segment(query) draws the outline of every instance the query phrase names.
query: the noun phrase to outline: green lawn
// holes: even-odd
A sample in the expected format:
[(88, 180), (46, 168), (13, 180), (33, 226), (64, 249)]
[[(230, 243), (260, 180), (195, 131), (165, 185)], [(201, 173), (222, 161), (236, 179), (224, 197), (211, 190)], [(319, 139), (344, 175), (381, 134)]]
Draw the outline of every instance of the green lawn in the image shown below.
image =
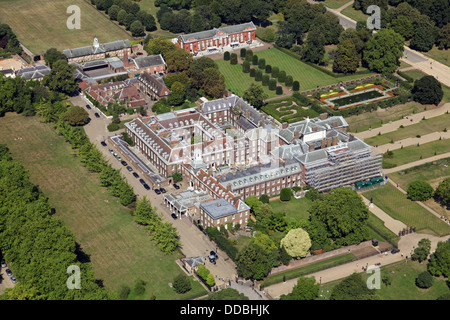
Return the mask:
[[(401, 262), (385, 266), (381, 266), (381, 279), (387, 277), (392, 283), (387, 287), (382, 281), (380, 289), (376, 290), (376, 295), (382, 300), (435, 300), (442, 295), (449, 292), (449, 288), (444, 279), (435, 278), (433, 285), (427, 289), (420, 289), (415, 284), (415, 280), (418, 274), (426, 270), (426, 263), (420, 263), (413, 261), (408, 261), (407, 263)], [(342, 280), (339, 280), (328, 283), (322, 284), (320, 288), (321, 294), (325, 295), (325, 299), (329, 299), (334, 287)], [(362, 273), (363, 280), (366, 281), (372, 274)]]
[(355, 10), (351, 5), (341, 11), (342, 14), (357, 22), (361, 21), (365, 22), (368, 18), (370, 16), (364, 13), (360, 10)]
[[(317, 87), (329, 85), (341, 82), (349, 81), (355, 79), (361, 78), (362, 76), (357, 74), (336, 78), (329, 75), (303, 62), (298, 60), (279, 50), (275, 49), (268, 49), (254, 53), (260, 58), (264, 58), (266, 61), (266, 65), (269, 64), (273, 67), (277, 66), (280, 70), (284, 70), (287, 75), (291, 75), (294, 79), (300, 82), (300, 91), (312, 89)], [(372, 74), (364, 74), (364, 78), (370, 75)]]
[(136, 279), (140, 278), (146, 282), (146, 292), (142, 299), (146, 299), (153, 293), (157, 299), (184, 299), (194, 294), (202, 295), (206, 291), (197, 285), (192, 291), (182, 295), (176, 294), (169, 284), (181, 271), (175, 260), (181, 257), (180, 253), (164, 254), (153, 244), (147, 231), (135, 223), (130, 211), (121, 205), (117, 198), (112, 197), (106, 188), (101, 187), (97, 174), (89, 173), (73, 155), (70, 145), (47, 124), (40, 123), (37, 117), (25, 117), (15, 114), (9, 113), (0, 120), (0, 143), (6, 143), (15, 159), (20, 160), (31, 173), (31, 181), (39, 186), (48, 198), (51, 206), (56, 209), (56, 214), (74, 234), (83, 251), (89, 256), (96, 278), (101, 279), (106, 289), (117, 291), (122, 284), (133, 288)]
[[(131, 35), (121, 27), (114, 23), (103, 13), (98, 11), (91, 5), (89, 1), (77, 0), (58, 0), (54, 1), (46, 0), (37, 1), (33, 0), (2, 0), (0, 7), (0, 21), (9, 25), (17, 36), (20, 42), (35, 54), (45, 53), (46, 50), (53, 47), (59, 50), (91, 45), (95, 36), (101, 43), (124, 39), (132, 39)], [(76, 5), (80, 8), (81, 16), (81, 29), (68, 29), (66, 24), (67, 20), (71, 15), (66, 13), (67, 8), (71, 5)]]
[(419, 144), (419, 146), (414, 145), (400, 149), (393, 150), (393, 158), (387, 159), (383, 159), (383, 167), (385, 168), (402, 165), (408, 163), (431, 157), (435, 155), (438, 155), (446, 153), (450, 151), (450, 142), (449, 138), (444, 140), (439, 140), (423, 144)]
[(372, 198), (375, 205), (395, 219), (401, 221), (407, 225), (417, 227), (416, 232), (420, 232), (440, 236), (450, 234), (450, 226), (445, 223), (422, 207), (417, 203), (406, 198), (406, 196), (389, 183), (388, 184), (373, 190), (362, 193), (368, 199)]
[(364, 140), (367, 143), (373, 146), (387, 144), (391, 142), (391, 138), (395, 142), (406, 138), (415, 137), (418, 135), (422, 136), (428, 134), (435, 132), (442, 132), (446, 128), (450, 129), (450, 114), (444, 114), (442, 115), (424, 120), (422, 120), (418, 123), (398, 129), (395, 131), (390, 132), (372, 137)]
[(227, 89), (239, 96), (243, 95), (244, 91), (248, 89), (252, 83), (255, 83), (261, 85), (268, 98), (272, 98), (278, 96), (275, 92), (268, 89), (268, 86), (262, 86), (262, 83), (254, 80), (254, 78), (250, 77), (249, 73), (242, 73), (242, 65), (238, 64), (234, 65), (230, 65), (230, 61), (218, 60), (214, 60), (218, 66), (220, 71), (224, 76)]
[(380, 109), (376, 111), (369, 112), (365, 112), (361, 114), (347, 117), (345, 119), (349, 125), (349, 132), (360, 132), (368, 130), (371, 128), (373, 129), (381, 127), (382, 123), (399, 120), (405, 116), (411, 114), (420, 112), (425, 110), (425, 106), (420, 104), (416, 102), (408, 102), (408, 103), (391, 107), (387, 109)]
[(333, 9), (337, 9), (341, 7), (347, 3), (351, 1), (352, 0), (326, 0), (322, 2), (326, 7)]
[(450, 66), (450, 50), (439, 50), (436, 45), (434, 45), (431, 50), (423, 54), (445, 65)]
[(272, 207), (274, 212), (286, 212), (286, 221), (296, 221), (309, 218), (308, 209), (312, 206), (312, 201), (305, 197), (298, 199), (292, 197), (290, 201), (284, 202), (279, 200), (275, 200), (270, 202), (270, 206)]

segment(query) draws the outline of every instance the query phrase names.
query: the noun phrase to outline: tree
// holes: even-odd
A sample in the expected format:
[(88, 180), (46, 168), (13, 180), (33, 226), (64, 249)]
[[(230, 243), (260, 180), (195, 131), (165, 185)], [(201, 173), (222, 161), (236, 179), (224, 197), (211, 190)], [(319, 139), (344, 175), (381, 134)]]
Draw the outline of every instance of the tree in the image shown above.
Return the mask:
[(437, 37), (436, 43), (440, 51), (441, 50), (448, 50), (446, 49), (450, 48), (450, 22), (449, 22), (441, 29)]
[(188, 276), (183, 273), (175, 277), (174, 281), (173, 282), (173, 287), (176, 293), (181, 294), (185, 293), (191, 290), (191, 284)]
[(310, 234), (313, 243), (320, 243), (321, 236), (330, 239), (338, 246), (360, 243), (368, 239), (369, 237), (367, 222), (369, 216), (369, 212), (367, 207), (355, 191), (344, 187), (340, 187), (332, 190), (330, 193), (321, 197), (321, 201), (314, 201), (309, 210), (311, 224), (316, 231)]
[(287, 252), (286, 249), (282, 246), (280, 246), (279, 251), (279, 259), (281, 263), (285, 265), (289, 265), (290, 262), (292, 258)]
[(44, 55), (44, 58), (49, 67), (52, 68), (53, 65), (56, 61), (61, 60), (66, 60), (66, 56), (55, 48), (49, 48)]
[(133, 37), (139, 37), (143, 35), (144, 35), (145, 28), (144, 27), (140, 20), (134, 20), (130, 25), (130, 32), (131, 32)]
[(235, 53), (231, 53), (230, 58), (230, 64), (232, 65), (236, 65), (238, 61), (237, 56), (237, 54)]
[(427, 289), (431, 287), (433, 285), (434, 279), (432, 275), (427, 271), (423, 271), (425, 272), (421, 272), (417, 277), (415, 281), (416, 286), (423, 289)]
[(171, 88), (171, 92), (168, 97), (167, 99), (169, 104), (176, 106), (180, 105), (185, 101), (186, 93), (186, 86), (181, 83), (177, 81), (172, 84)]
[(418, 180), (419, 181), (415, 181), (411, 182), (409, 186), (407, 191), (407, 195), (408, 199), (410, 199), (414, 201), (425, 201), (431, 198), (434, 192), (434, 189), (428, 183), (424, 181)]
[(439, 184), (435, 191), (434, 196), (435, 200), (439, 202), (448, 208), (450, 208), (450, 178), (447, 178), (442, 181)]
[(144, 50), (150, 55), (156, 55), (161, 54), (165, 59), (167, 53), (177, 49), (176, 45), (172, 42), (170, 40), (158, 38), (154, 38), (149, 40), (147, 46), (144, 47)]
[(280, 194), (280, 200), (283, 201), (290, 201), (292, 193), (292, 190), (289, 188), (282, 188)]
[(117, 20), (120, 25), (125, 25), (126, 23), (126, 19), (128, 14), (127, 13), (124, 9), (122, 9), (118, 12), (117, 16)]
[(286, 72), (283, 70), (282, 69), (279, 73), (278, 78), (278, 82), (280, 83), (284, 83), (286, 80)]
[(366, 44), (366, 47), (363, 52), (363, 59), (370, 70), (380, 73), (387, 74), (394, 72), (399, 65), (399, 59), (403, 56), (404, 38), (393, 30), (391, 29), (381, 29), (368, 40)]
[(285, 86), (290, 87), (293, 85), (293, 77), (289, 75), (286, 76)]
[(289, 231), (285, 237), (281, 240), (280, 245), (284, 247), (286, 251), (291, 257), (296, 258), (301, 258), (306, 256), (308, 252), (311, 247), (311, 241), (308, 233), (304, 230), (300, 228), (296, 228), (298, 229), (293, 229)]
[(170, 72), (181, 72), (189, 69), (191, 64), (193, 60), (193, 58), (191, 54), (180, 48), (176, 48), (176, 49), (166, 52), (164, 58), (167, 64), (167, 70)]
[(284, 294), (280, 296), (280, 300), (312, 300), (316, 299), (319, 295), (320, 284), (316, 283), (315, 277), (306, 277), (302, 276), (298, 278), (297, 283), (292, 289), (291, 293), (284, 295)]
[(226, 61), (230, 60), (230, 52), (229, 51), (225, 51), (224, 54), (224, 61)]
[(267, 258), (266, 254), (262, 248), (256, 244), (250, 243), (239, 252), (236, 259), (237, 273), (241, 276), (247, 279), (252, 278), (258, 280), (262, 280), (267, 273), (271, 270), (272, 266), (269, 262)]
[(293, 83), (292, 90), (295, 91), (299, 91), (300, 87), (300, 85), (298, 81), (296, 79)]
[(73, 70), (76, 68), (72, 65), (69, 65), (67, 61), (61, 59), (54, 62), (53, 67), (50, 73), (46, 74), (43, 79), (43, 84), (48, 87), (52, 91), (54, 91), (66, 94), (72, 94), (77, 90), (78, 86), (76, 80), (73, 75)]
[(137, 295), (141, 295), (145, 293), (145, 282), (141, 279), (137, 279), (135, 282), (135, 286), (134, 288), (135, 292)]
[(339, 73), (354, 73), (359, 66), (359, 59), (357, 51), (354, 44), (351, 40), (347, 39), (341, 42), (340, 42), (337, 48), (333, 63), (333, 71)]
[(202, 87), (205, 90), (206, 94), (214, 98), (222, 98), (226, 91), (225, 78), (220, 72), (217, 67), (212, 68), (208, 68), (204, 70), (204, 80), (203, 78), (204, 83)]
[(111, 21), (112, 20), (117, 21), (118, 17), (118, 14), (121, 9), (118, 5), (113, 5), (109, 8), (108, 12), (108, 15)]
[(428, 239), (424, 238), (419, 241), (417, 249), (416, 247), (412, 256), (411, 255), (412, 260), (421, 262), (426, 260), (429, 254), (430, 254), (431, 246), (431, 241)]
[(439, 276), (450, 277), (450, 241), (439, 241), (436, 250), (432, 253), (428, 264), (427, 269), (431, 274), (435, 276)]
[(70, 125), (74, 126), (83, 125), (87, 123), (89, 118), (89, 115), (87, 111), (83, 108), (79, 106), (72, 106), (63, 114), (62, 114), (60, 118), (61, 120), (69, 122)]
[(250, 71), (251, 65), (250, 67), (250, 62), (245, 60), (242, 65), (243, 70), (242, 68), (243, 73), (249, 73)]
[(413, 87), (411, 91), (413, 95), (413, 100), (422, 104), (433, 104), (438, 105), (443, 97), (443, 91), (440, 82), (430, 75), (426, 75), (421, 78), (416, 80)]
[(252, 58), (252, 65), (258, 65), (258, 62), (259, 60), (257, 55), (253, 55)]
[(277, 68), (276, 66), (272, 68), (272, 72), (271, 73), (273, 78), (278, 78), (279, 74), (280, 71), (278, 67)]
[(362, 276), (358, 273), (354, 273), (347, 277), (338, 284), (333, 288), (331, 293), (330, 300), (371, 300), (376, 299), (374, 291), (368, 288), (366, 282), (362, 278)]
[(263, 194), (259, 197), (259, 201), (261, 201), (263, 203), (269, 203), (270, 201), (270, 199), (268, 195), (264, 194)]
[(424, 52), (428, 52), (433, 46), (436, 41), (438, 34), (437, 29), (432, 25), (428, 23), (421, 22), (416, 26), (414, 35), (410, 42), (410, 46), (412, 49)]
[(321, 32), (315, 30), (311, 30), (306, 41), (302, 47), (301, 51), (301, 55), (303, 60), (316, 64), (320, 63), (324, 57), (325, 51), (324, 45), (325, 41), (325, 37)]
[(226, 288), (221, 290), (220, 290), (213, 293), (209, 293), (207, 298), (205, 299), (210, 300), (249, 300), (249, 298), (235, 289), (231, 288)]
[(267, 96), (264, 92), (262, 86), (258, 84), (252, 83), (249, 88), (245, 91), (242, 97), (243, 99), (256, 108), (260, 108), (263, 104), (263, 100), (267, 98)]
[(412, 21), (407, 17), (402, 15), (397, 17), (396, 17), (391, 23), (390, 27), (396, 32), (405, 38), (405, 40), (408, 40), (412, 38), (415, 32), (414, 27)]

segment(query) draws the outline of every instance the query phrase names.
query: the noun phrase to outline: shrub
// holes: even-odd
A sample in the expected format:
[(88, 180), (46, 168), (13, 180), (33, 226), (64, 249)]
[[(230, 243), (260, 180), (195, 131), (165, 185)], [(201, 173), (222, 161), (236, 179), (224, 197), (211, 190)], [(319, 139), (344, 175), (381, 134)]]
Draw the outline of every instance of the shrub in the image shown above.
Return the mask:
[(257, 55), (253, 55), (252, 58), (252, 64), (254, 65), (258, 65), (258, 62), (259, 60)]
[(276, 94), (279, 95), (283, 94), (283, 90), (281, 86), (277, 86), (276, 89)]
[(407, 198), (416, 201), (425, 201), (431, 198), (434, 192), (433, 186), (432, 188), (430, 184), (426, 183), (428, 182), (417, 180), (419, 181), (413, 181), (409, 186), (407, 192), (408, 195)]
[(255, 77), (255, 81), (262, 81), (262, 71), (260, 70), (256, 70)]
[(190, 289), (191, 291), (191, 284), (189, 278), (184, 274), (179, 274), (174, 280), (173, 285), (174, 291), (180, 294), (182, 294), (188, 292)]
[(244, 61), (242, 65), (243, 70), (242, 68), (243, 73), (249, 73), (250, 71), (250, 63), (248, 61)]
[(109, 132), (113, 132), (119, 130), (120, 127), (119, 126), (117, 123), (110, 123), (107, 127), (107, 128)]
[(253, 54), (252, 49), (251, 51), (250, 49), (246, 51), (246, 53), (245, 60), (250, 62), (252, 60)]
[(250, 77), (255, 77), (256, 71), (255, 69), (250, 69)]
[(265, 74), (262, 78), (262, 85), (264, 86), (268, 86), (269, 84), (270, 76), (266, 74), (266, 76)]
[(285, 85), (288, 87), (291, 87), (293, 84), (293, 77), (289, 75), (286, 77)]
[(272, 69), (271, 65), (266, 65), (265, 69), (265, 73), (269, 74), (272, 73)]
[(261, 69), (265, 69), (266, 63), (264, 58), (260, 59), (259, 58), (258, 67)]
[(293, 81), (292, 90), (295, 91), (299, 91), (300, 87), (299, 82), (297, 81)]
[(237, 64), (237, 55), (236, 53), (232, 53), (230, 56), (230, 64), (234, 65)]
[(126, 300), (130, 292), (131, 291), (129, 287), (125, 285), (122, 285), (119, 291), (119, 298), (122, 300)]
[(286, 72), (284, 71), (280, 71), (278, 77), (278, 82), (283, 83), (286, 81)]
[(224, 60), (226, 61), (230, 60), (230, 52), (226, 51), (224, 53)]
[(429, 288), (433, 285), (434, 279), (432, 275), (427, 271), (423, 271), (425, 272), (420, 273), (416, 279), (415, 282), (416, 286), (420, 288), (425, 289)]
[(137, 281), (136, 279), (135, 287), (134, 289), (137, 295), (142, 295), (145, 291), (145, 282), (143, 280), (139, 279)]
[(276, 89), (276, 87), (277, 83), (275, 79), (270, 79), (269, 82), (269, 90), (271, 90), (272, 91)]
[(269, 197), (268, 195), (264, 194), (260, 196), (259, 201), (260, 201), (264, 203), (268, 203), (270, 202)]
[(274, 78), (278, 78), (279, 74), (279, 68), (277, 67), (273, 67), (272, 70), (272, 77)]
[(292, 192), (290, 188), (283, 188), (281, 191), (280, 196), (280, 200), (283, 201), (290, 201)]
[(240, 51), (240, 56), (241, 58), (245, 58), (246, 56), (246, 51), (248, 51), (244, 48), (241, 48)]

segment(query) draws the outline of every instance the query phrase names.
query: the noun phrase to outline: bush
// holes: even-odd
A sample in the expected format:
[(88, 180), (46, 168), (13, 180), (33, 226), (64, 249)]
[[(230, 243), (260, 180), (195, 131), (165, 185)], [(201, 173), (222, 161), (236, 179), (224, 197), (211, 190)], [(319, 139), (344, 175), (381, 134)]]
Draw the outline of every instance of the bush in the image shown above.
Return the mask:
[(272, 77), (274, 78), (278, 78), (279, 74), (279, 68), (277, 67), (273, 67), (272, 70)]
[(263, 74), (262, 76), (262, 71), (260, 70), (256, 70), (255, 77), (255, 81), (262, 81), (262, 78)]
[(230, 64), (235, 65), (237, 64), (237, 55), (236, 53), (232, 53), (230, 56)]
[(300, 87), (299, 82), (297, 81), (293, 81), (292, 90), (295, 91), (299, 91)]
[(264, 86), (268, 86), (269, 84), (270, 76), (266, 74), (266, 76), (265, 74), (262, 78), (262, 85)]
[(241, 48), (240, 51), (240, 56), (241, 58), (245, 58), (246, 56), (246, 51), (248, 51), (244, 48)]
[(292, 192), (290, 188), (283, 188), (281, 191), (280, 196), (280, 200), (283, 201), (290, 201), (292, 193)]
[(182, 294), (188, 292), (190, 289), (191, 291), (191, 284), (189, 278), (184, 274), (179, 274), (174, 280), (173, 285), (174, 291), (180, 294)]
[(272, 69), (271, 65), (266, 65), (265, 69), (265, 73), (269, 74), (272, 73)]
[(256, 71), (255, 69), (250, 69), (250, 77), (255, 77)]
[(250, 71), (250, 63), (248, 61), (244, 61), (242, 66), (243, 70), (242, 68), (243, 73), (249, 73)]
[(283, 83), (286, 81), (286, 72), (284, 71), (280, 71), (278, 77), (278, 82)]
[(410, 199), (416, 201), (425, 201), (431, 198), (434, 192), (433, 186), (432, 188), (430, 184), (426, 183), (428, 182), (417, 180), (419, 181), (413, 181), (409, 186), (407, 192), (408, 196), (407, 194), (408, 199)]
[(253, 55), (252, 58), (252, 64), (254, 65), (258, 65), (258, 62), (259, 60), (257, 55)]
[(107, 127), (107, 128), (109, 132), (113, 132), (119, 130), (120, 128), (118, 124), (116, 123), (110, 123)]
[(283, 90), (281, 86), (277, 86), (276, 89), (276, 94), (279, 95), (283, 94)]
[(266, 63), (264, 58), (260, 59), (259, 58), (258, 67), (261, 69), (265, 69)]
[(286, 77), (285, 85), (288, 87), (291, 87), (293, 84), (293, 77), (289, 75)]
[(145, 282), (143, 280), (139, 279), (137, 281), (136, 279), (135, 287), (134, 289), (137, 295), (141, 295), (144, 294), (145, 290)]
[(269, 90), (271, 90), (272, 91), (276, 89), (276, 87), (277, 83), (275, 79), (270, 79), (269, 82)]
[(423, 271), (425, 272), (420, 273), (416, 279), (415, 282), (416, 286), (420, 288), (425, 289), (429, 288), (433, 285), (434, 279), (432, 275), (427, 271)]
[(434, 78), (433, 76), (427, 75), (415, 81), (411, 92), (412, 92), (413, 96), (413, 100), (422, 104), (433, 104), (438, 105), (443, 97), (443, 92), (442, 87), (439, 81)]
[(246, 53), (245, 60), (250, 62), (251, 61), (252, 61), (253, 54), (252, 49), (251, 51), (250, 49), (246, 51)]
[(259, 201), (260, 201), (264, 203), (268, 203), (270, 202), (269, 198), (270, 199), (268, 195), (264, 194), (260, 196)]
[(130, 292), (131, 291), (129, 287), (125, 285), (122, 285), (119, 291), (119, 298), (122, 300), (126, 300)]
[(230, 60), (230, 52), (226, 51), (224, 53), (224, 60), (226, 61)]

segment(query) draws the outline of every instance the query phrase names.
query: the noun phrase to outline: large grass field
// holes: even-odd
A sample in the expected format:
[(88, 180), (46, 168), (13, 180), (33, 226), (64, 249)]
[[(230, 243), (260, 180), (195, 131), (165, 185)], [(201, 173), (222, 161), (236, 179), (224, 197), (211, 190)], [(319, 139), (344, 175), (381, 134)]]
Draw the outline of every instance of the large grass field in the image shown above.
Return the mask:
[[(415, 284), (415, 279), (419, 274), (427, 269), (426, 262), (421, 263), (413, 261), (409, 261), (406, 263), (401, 262), (381, 267), (381, 279), (387, 277), (391, 282), (389, 286), (386, 286), (382, 281), (380, 289), (376, 290), (375, 294), (382, 300), (435, 300), (442, 295), (449, 292), (449, 288), (446, 283), (446, 280), (442, 278), (435, 278), (433, 285), (427, 289), (420, 289)], [(329, 299), (334, 287), (343, 280), (339, 280), (324, 284), (320, 286), (321, 294), (325, 296), (325, 299)], [(361, 273), (363, 280), (366, 281), (374, 273)]]
[(372, 198), (375, 205), (395, 219), (401, 221), (407, 225), (417, 227), (416, 232), (420, 232), (440, 236), (450, 234), (450, 226), (429, 212), (417, 203), (406, 198), (406, 196), (389, 183), (376, 189), (364, 192), (364, 196), (368, 199)]
[(431, 50), (423, 54), (445, 65), (450, 66), (450, 50), (439, 50), (436, 45), (434, 45)]
[(428, 134), (435, 132), (442, 132), (446, 128), (450, 129), (450, 114), (444, 114), (439, 116), (423, 120), (415, 124), (398, 129), (394, 131), (372, 137), (364, 140), (367, 143), (373, 146), (387, 144), (391, 142), (391, 140), (396, 141), (412, 137), (420, 136)]
[(205, 294), (204, 290), (197, 281), (192, 290), (184, 295), (177, 295), (169, 285), (177, 274), (182, 273), (175, 260), (181, 257), (179, 253), (164, 254), (153, 244), (147, 231), (134, 222), (131, 211), (122, 206), (116, 198), (112, 197), (106, 188), (101, 187), (97, 174), (89, 173), (73, 155), (70, 145), (52, 129), (50, 125), (42, 123), (35, 117), (26, 117), (8, 112), (5, 117), (0, 118), (0, 143), (6, 143), (15, 159), (20, 160), (31, 173), (31, 181), (39, 186), (48, 198), (51, 206), (56, 209), (55, 216), (61, 219), (74, 234), (83, 251), (89, 256), (96, 277), (102, 280), (105, 287), (116, 292), (122, 284), (133, 288), (136, 278), (146, 281), (146, 293), (140, 299), (147, 299), (152, 292), (158, 299), (188, 299), (193, 294)]
[(260, 58), (264, 58), (266, 61), (266, 65), (269, 64), (273, 67), (277, 66), (280, 70), (284, 70), (287, 75), (291, 75), (293, 79), (299, 81), (301, 91), (315, 88), (318, 86), (324, 86), (369, 76), (371, 74), (365, 74), (362, 76), (357, 74), (336, 78), (329, 75), (303, 62), (296, 59), (277, 49), (268, 49), (254, 53)]
[(400, 149), (393, 150), (393, 158), (383, 158), (383, 168), (389, 168), (401, 165), (428, 158), (437, 155), (443, 154), (449, 152), (450, 148), (450, 142), (449, 138), (444, 140), (439, 140), (423, 144), (419, 144), (419, 146), (414, 145)]
[(231, 91), (238, 96), (242, 96), (245, 91), (249, 88), (252, 83), (260, 84), (268, 98), (272, 98), (278, 96), (275, 92), (268, 89), (268, 86), (262, 86), (261, 82), (255, 82), (254, 78), (250, 77), (249, 73), (242, 73), (242, 65), (238, 64), (234, 65), (230, 65), (230, 61), (220, 60), (214, 60), (218, 66), (220, 71), (225, 77), (225, 82), (227, 89)]
[(274, 212), (282, 212), (286, 213), (286, 221), (296, 221), (304, 219), (308, 219), (309, 217), (308, 209), (312, 206), (312, 201), (309, 199), (304, 197), (299, 199), (296, 199), (292, 197), (290, 201), (284, 202), (277, 200), (271, 201), (270, 204)]
[[(131, 35), (122, 28), (112, 22), (105, 14), (98, 11), (87, 1), (81, 0), (42, 0), (38, 1), (32, 0), (0, 0), (0, 21), (7, 24), (11, 27), (21, 43), (35, 54), (42, 54), (48, 49), (53, 47), (59, 50), (91, 45), (95, 36), (98, 38), (100, 43), (124, 39), (132, 39)], [(76, 5), (80, 8), (81, 18), (81, 29), (68, 29), (66, 23), (71, 14), (66, 13), (67, 8), (71, 5)]]
[(322, 2), (326, 7), (333, 9), (337, 9), (341, 7), (347, 3), (351, 1), (352, 0), (326, 0)]

